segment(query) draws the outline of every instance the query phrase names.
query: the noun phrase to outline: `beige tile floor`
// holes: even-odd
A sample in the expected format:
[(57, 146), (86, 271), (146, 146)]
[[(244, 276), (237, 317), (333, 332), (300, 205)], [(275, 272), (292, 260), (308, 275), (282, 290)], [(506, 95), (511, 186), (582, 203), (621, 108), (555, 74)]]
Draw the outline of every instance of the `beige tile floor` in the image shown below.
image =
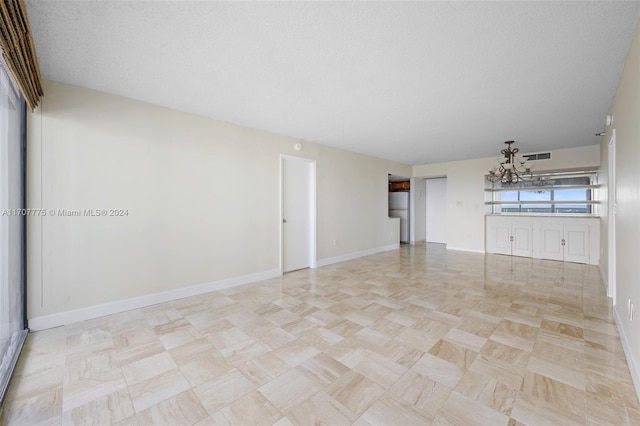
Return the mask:
[(452, 424), (462, 425), (537, 424), (640, 424), (640, 409), (598, 269), (591, 266), (520, 258), (447, 251), (440, 244), (400, 249), (318, 269), (297, 271), (280, 278), (30, 334), (0, 417), (0, 424), (98, 424), (149, 425), (190, 424), (276, 425), (346, 424), (367, 425)]

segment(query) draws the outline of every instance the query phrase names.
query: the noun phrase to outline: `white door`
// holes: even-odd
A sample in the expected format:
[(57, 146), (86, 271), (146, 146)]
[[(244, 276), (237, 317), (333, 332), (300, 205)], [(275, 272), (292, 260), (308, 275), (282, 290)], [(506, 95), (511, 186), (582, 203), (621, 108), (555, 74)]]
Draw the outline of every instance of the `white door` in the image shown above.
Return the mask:
[(435, 179), (426, 179), (426, 242), (447, 243), (447, 183), (446, 178), (439, 178)]
[(298, 157), (282, 156), (281, 170), (282, 174), (282, 262), (283, 272), (291, 271), (315, 266), (315, 161)]
[(561, 261), (564, 260), (563, 255), (563, 248), (562, 241), (564, 237), (563, 226), (549, 223), (546, 223), (541, 226), (540, 235), (540, 257), (544, 259), (557, 260)]
[(586, 225), (564, 225), (564, 260), (568, 262), (575, 262), (589, 264), (589, 227)]
[(531, 257), (533, 256), (532, 231), (532, 225), (524, 223), (513, 223), (511, 231), (511, 235), (513, 236), (512, 247), (512, 255), (516, 256)]

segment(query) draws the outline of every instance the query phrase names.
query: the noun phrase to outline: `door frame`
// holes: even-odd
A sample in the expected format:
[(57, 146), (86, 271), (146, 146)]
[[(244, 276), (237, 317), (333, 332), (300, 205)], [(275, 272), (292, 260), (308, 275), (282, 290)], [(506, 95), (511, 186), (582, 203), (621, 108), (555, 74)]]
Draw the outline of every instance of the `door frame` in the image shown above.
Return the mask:
[(611, 298), (614, 306), (616, 305), (616, 279), (617, 275), (616, 266), (616, 213), (617, 207), (616, 198), (617, 200), (616, 189), (616, 130), (612, 128), (612, 134), (608, 144), (608, 223), (608, 257), (607, 296)]
[(300, 157), (284, 154), (280, 154), (280, 164), (279, 187), (280, 198), (279, 211), (279, 270), (284, 274), (284, 192), (284, 161), (301, 161), (309, 164), (311, 173), (309, 185), (309, 209), (310, 213), (309, 222), (309, 258), (309, 267), (313, 269), (317, 268), (317, 257), (316, 255), (317, 245), (317, 173), (316, 160), (304, 157)]

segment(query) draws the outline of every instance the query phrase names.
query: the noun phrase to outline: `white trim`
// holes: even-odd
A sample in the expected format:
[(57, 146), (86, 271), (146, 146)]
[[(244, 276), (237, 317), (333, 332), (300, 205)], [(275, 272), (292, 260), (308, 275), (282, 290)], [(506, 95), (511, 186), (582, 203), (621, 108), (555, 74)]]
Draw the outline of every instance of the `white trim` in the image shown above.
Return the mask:
[(328, 258), (317, 260), (317, 266), (320, 267), (342, 262), (366, 256), (386, 251), (394, 250), (400, 247), (399, 242), (394, 244), (388, 245), (365, 250), (350, 253)]
[(486, 253), (485, 250), (473, 249), (466, 248), (452, 247), (448, 245), (447, 245), (446, 249), (449, 250), (457, 251), (470, 252), (484, 254)]
[(282, 269), (274, 269), (240, 276), (169, 290), (145, 295), (76, 309), (28, 319), (29, 328), (33, 331), (42, 330), (122, 312), (202, 294), (278, 277), (282, 275)]
[(608, 144), (608, 192), (607, 197), (608, 233), (607, 239), (608, 249), (608, 259), (607, 270), (608, 274), (607, 287), (607, 295), (613, 300), (613, 305), (617, 305), (617, 251), (616, 218), (617, 196), (617, 185), (616, 181), (617, 177), (616, 168), (617, 156), (616, 149), (616, 129), (612, 129), (612, 134)]
[(317, 163), (315, 159), (311, 161), (310, 203), (311, 214), (310, 221), (310, 235), (311, 239), (310, 244), (310, 268), (317, 268)]
[(640, 402), (640, 371), (639, 367), (635, 362), (631, 350), (628, 339), (621, 324), (620, 317), (618, 313), (617, 306), (613, 306), (613, 312), (618, 331), (620, 336), (622, 345), (626, 358), (628, 366), (635, 388), (636, 392), (636, 396)]

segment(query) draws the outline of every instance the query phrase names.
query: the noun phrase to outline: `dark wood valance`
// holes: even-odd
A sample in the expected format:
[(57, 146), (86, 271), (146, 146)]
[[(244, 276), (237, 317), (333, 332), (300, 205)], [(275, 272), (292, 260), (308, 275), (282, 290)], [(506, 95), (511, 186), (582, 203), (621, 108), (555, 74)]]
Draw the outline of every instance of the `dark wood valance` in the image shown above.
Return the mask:
[(2, 51), (2, 61), (7, 70), (22, 93), (29, 107), (33, 110), (38, 104), (43, 92), (39, 67), (27, 17), (26, 6), (23, 0), (0, 0), (0, 47)]

